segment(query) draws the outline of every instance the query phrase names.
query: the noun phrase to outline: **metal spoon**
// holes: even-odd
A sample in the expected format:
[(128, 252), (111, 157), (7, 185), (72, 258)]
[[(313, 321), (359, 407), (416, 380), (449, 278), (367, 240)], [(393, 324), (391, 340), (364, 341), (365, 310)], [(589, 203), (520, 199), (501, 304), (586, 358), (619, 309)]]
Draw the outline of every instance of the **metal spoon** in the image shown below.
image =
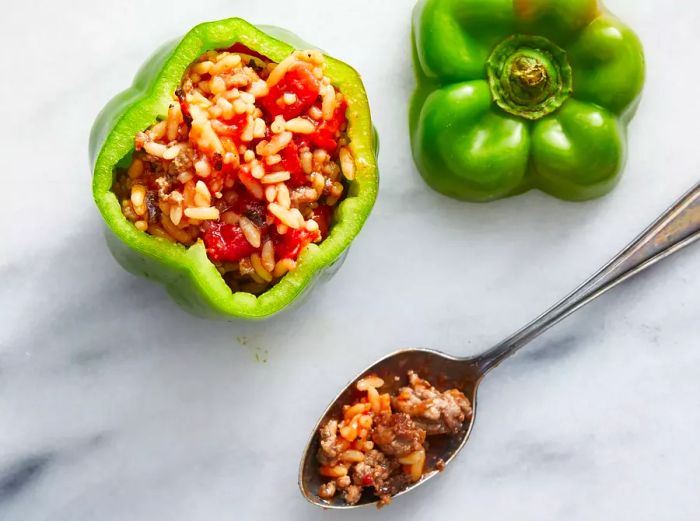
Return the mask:
[[(616, 257), (571, 294), (525, 327), (484, 353), (473, 358), (458, 358), (437, 351), (425, 349), (407, 349), (396, 352), (371, 365), (346, 386), (330, 405), (315, 426), (301, 461), (299, 476), (299, 485), (302, 493), (308, 501), (323, 508), (346, 509), (373, 504), (379, 499), (367, 491), (357, 505), (346, 505), (340, 494), (331, 502), (322, 500), (317, 496), (321, 483), (316, 456), (319, 446), (319, 429), (328, 419), (342, 417), (342, 406), (351, 401), (355, 392), (354, 383), (365, 375), (378, 374), (386, 383), (381, 392), (391, 392), (406, 384), (406, 371), (413, 369), (442, 389), (459, 388), (469, 399), (476, 413), (477, 387), (488, 372), (529, 342), (574, 312), (612, 288), (694, 242), (700, 238), (700, 184), (698, 184), (646, 230)], [(474, 423), (474, 413), (456, 435), (431, 437), (426, 463), (426, 472), (423, 478), (398, 494), (402, 495), (436, 475), (435, 463), (440, 459), (449, 464), (466, 443)]]

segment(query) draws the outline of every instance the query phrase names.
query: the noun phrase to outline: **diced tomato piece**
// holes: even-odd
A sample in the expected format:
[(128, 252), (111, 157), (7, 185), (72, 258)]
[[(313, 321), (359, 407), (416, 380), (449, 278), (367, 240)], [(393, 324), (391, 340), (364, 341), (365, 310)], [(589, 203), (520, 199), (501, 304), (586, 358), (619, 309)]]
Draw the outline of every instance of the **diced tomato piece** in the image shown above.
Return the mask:
[(290, 184), (293, 186), (300, 186), (307, 182), (306, 176), (303, 170), (298, 151), (298, 145), (293, 141), (280, 152), (281, 160), (278, 164), (278, 170), (289, 171), (291, 175)]
[(362, 485), (365, 486), (370, 486), (374, 484), (374, 480), (372, 474), (370, 473), (366, 473), (362, 478)]
[(319, 225), (319, 231), (310, 232), (305, 229), (289, 229), (286, 234), (281, 235), (274, 231), (272, 236), (276, 257), (279, 259), (287, 258), (296, 259), (303, 249), (305, 247), (319, 238), (326, 238), (328, 233), (333, 213), (333, 207), (326, 205), (320, 205), (314, 211), (312, 217)]
[(325, 239), (328, 235), (332, 217), (333, 215), (333, 207), (326, 205), (319, 205), (313, 212), (312, 219), (318, 223), (319, 227), (319, 231), (322, 239)]
[(236, 176), (237, 171), (232, 164), (228, 163), (223, 163), (221, 170), (221, 175), (224, 180), (225, 181), (232, 178), (235, 182)]
[[(281, 80), (271, 88), (267, 96), (258, 100), (264, 111), (273, 118), (280, 114), (287, 120), (300, 116), (308, 110), (316, 101), (319, 94), (320, 84), (318, 80), (313, 74), (309, 66), (305, 64), (296, 64), (290, 68)], [(296, 101), (289, 105), (277, 101), (286, 93), (296, 94)]]
[(295, 230), (290, 228), (285, 234), (281, 235), (275, 233), (273, 237), (274, 248), (277, 259), (282, 259), (287, 258), (296, 259), (305, 246), (311, 243), (316, 235), (304, 229)]
[(257, 251), (248, 241), (239, 226), (221, 223), (212, 223), (208, 229), (203, 233), (203, 239), (209, 256), (212, 260), (222, 262), (235, 262)]
[(312, 136), (312, 140), (313, 144), (317, 147), (325, 150), (332, 154), (337, 150), (338, 144), (336, 140), (332, 138), (326, 133), (321, 132)]
[(344, 99), (335, 110), (333, 116), (330, 120), (325, 120), (318, 126), (316, 131), (310, 135), (310, 140), (316, 147), (324, 149), (333, 154), (337, 149), (338, 145), (336, 140), (339, 132), (346, 120), (346, 115), (347, 103)]
[(239, 114), (234, 114), (230, 120), (222, 119), (220, 120), (226, 124), (231, 125), (243, 130), (247, 124), (248, 118), (248, 114), (244, 112), (245, 113)]
[(301, 134), (297, 134), (294, 136), (294, 140), (298, 148), (307, 147), (311, 147), (312, 143), (309, 135)]

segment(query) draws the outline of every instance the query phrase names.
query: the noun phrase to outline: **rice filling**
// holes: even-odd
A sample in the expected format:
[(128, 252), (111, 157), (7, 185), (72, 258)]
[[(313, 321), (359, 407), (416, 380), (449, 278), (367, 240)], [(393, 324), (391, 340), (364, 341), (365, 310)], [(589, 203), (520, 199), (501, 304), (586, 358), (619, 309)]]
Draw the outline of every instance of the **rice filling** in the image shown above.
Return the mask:
[(117, 171), (113, 190), (120, 199), (124, 215), (140, 231), (187, 246), (203, 240), (208, 255), (232, 290), (261, 294), (295, 268), (305, 246), (323, 241), (332, 229), (334, 208), (345, 197), (348, 185), (355, 177), (355, 163), (347, 135), (346, 99), (325, 74), (326, 63), (319, 51), (296, 51), (277, 64), (237, 44), (226, 50), (208, 51), (188, 67), (163, 119), (134, 137), (134, 152), (128, 167)]

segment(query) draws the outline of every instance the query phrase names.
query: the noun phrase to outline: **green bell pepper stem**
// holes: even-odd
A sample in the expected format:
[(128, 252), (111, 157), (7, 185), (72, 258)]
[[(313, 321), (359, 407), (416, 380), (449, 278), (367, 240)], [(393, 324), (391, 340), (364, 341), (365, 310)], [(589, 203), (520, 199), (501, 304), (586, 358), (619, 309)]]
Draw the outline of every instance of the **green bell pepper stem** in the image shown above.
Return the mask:
[(297, 48), (312, 48), (287, 31), (266, 27), (262, 30), (238, 18), (199, 24), (178, 41), (165, 45), (152, 56), (140, 70), (130, 88), (115, 97), (98, 116), (90, 135), (90, 155), (93, 166), (93, 197), (108, 229), (107, 244), (115, 259), (130, 272), (161, 282), (173, 298), (189, 311), (204, 317), (232, 319), (263, 319), (280, 311), (296, 300), (319, 280), (331, 274), (368, 217), (377, 196), (378, 174), (376, 163), (377, 141), (373, 128), (366, 93), (358, 73), (348, 65), (326, 56), (326, 73), (348, 102), (347, 112), (349, 145), (356, 162), (356, 175), (349, 187), (346, 199), (338, 205), (330, 235), (320, 244), (307, 246), (298, 260), (297, 268), (260, 296), (241, 292), (233, 293), (210, 260), (201, 241), (188, 248), (139, 231), (123, 215), (119, 201), (112, 189), (116, 167), (128, 164), (132, 153), (134, 136), (164, 116), (187, 67), (207, 50), (227, 48), (238, 42), (278, 63)]
[(626, 130), (638, 104), (644, 82), (645, 66), (641, 43), (633, 32), (599, 5), (598, 0), (421, 0), (414, 11), (413, 52), (417, 84), (411, 104), (409, 122), (414, 160), (425, 181), (439, 192), (458, 199), (483, 202), (519, 194), (535, 187), (561, 199), (580, 201), (599, 197), (611, 191), (619, 180), (626, 158)]

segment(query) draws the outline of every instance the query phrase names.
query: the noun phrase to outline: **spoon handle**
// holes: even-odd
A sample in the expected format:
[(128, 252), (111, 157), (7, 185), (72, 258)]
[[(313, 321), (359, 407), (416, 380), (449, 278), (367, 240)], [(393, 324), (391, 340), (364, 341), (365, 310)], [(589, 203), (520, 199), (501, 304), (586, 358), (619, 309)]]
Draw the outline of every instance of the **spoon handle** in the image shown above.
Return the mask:
[(572, 293), (535, 320), (479, 357), (479, 365), (483, 374), (495, 367), (526, 344), (583, 306), (619, 284), (685, 247), (700, 239), (700, 184), (698, 184), (676, 203), (617, 256)]

